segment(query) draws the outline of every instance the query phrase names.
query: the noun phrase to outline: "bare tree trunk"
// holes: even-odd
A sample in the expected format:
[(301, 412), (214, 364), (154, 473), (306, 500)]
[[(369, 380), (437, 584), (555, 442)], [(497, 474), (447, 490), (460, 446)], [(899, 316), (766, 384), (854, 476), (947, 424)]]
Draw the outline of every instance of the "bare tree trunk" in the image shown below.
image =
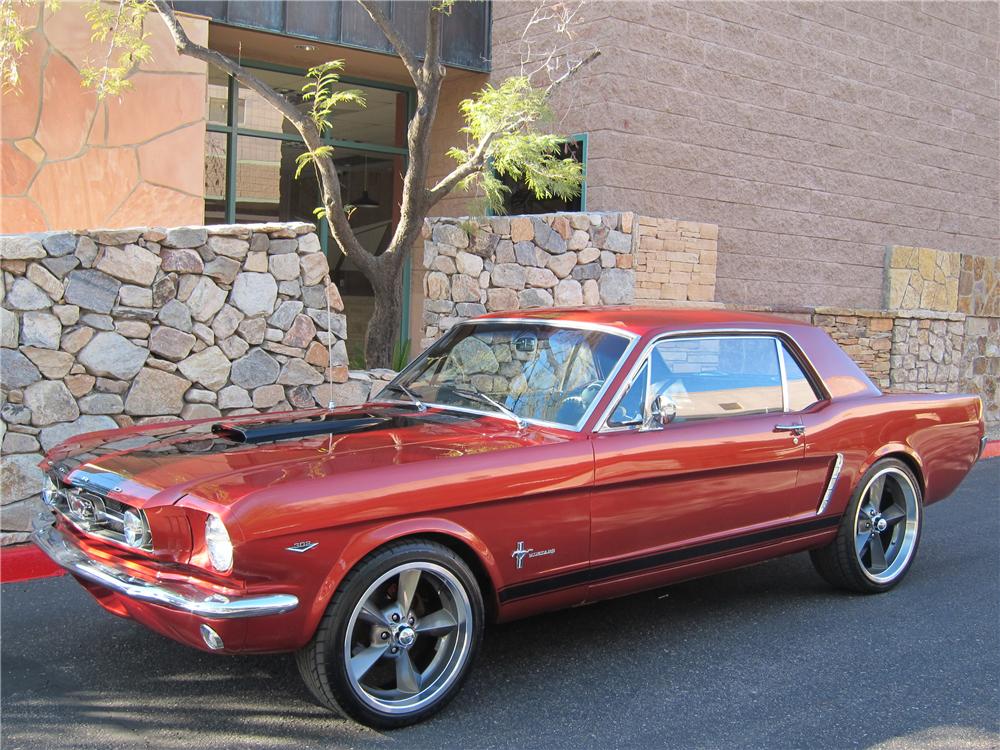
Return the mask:
[(393, 364), (393, 352), (396, 335), (400, 328), (402, 316), (403, 292), (403, 279), (402, 268), (391, 258), (387, 258), (380, 273), (369, 279), (372, 285), (374, 296), (374, 309), (366, 331), (365, 348), (365, 359), (367, 368), (391, 368)]

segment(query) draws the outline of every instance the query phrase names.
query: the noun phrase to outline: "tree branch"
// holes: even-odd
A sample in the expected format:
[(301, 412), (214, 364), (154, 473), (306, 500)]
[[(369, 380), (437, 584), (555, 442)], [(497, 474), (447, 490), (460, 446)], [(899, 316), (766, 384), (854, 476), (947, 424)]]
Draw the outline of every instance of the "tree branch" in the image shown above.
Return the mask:
[[(468, 160), (458, 166), (438, 182), (434, 187), (427, 191), (427, 209), (431, 208), (458, 185), (461, 181), (486, 167), (489, 151), (489, 147), (496, 138), (506, 134), (514, 132), (526, 122), (522, 118), (503, 128), (490, 132), (481, 140), (473, 154)], [(551, 83), (546, 89), (546, 97), (548, 97), (582, 68), (600, 56), (600, 50), (595, 50), (586, 57), (571, 67), (562, 75)]]
[(445, 71), (440, 62), (441, 47), (440, 49), (441, 29), (444, 14), (443, 10), (435, 9), (434, 3), (430, 2), (427, 22), (425, 42), (425, 56), (423, 66), (423, 75), (426, 81), (439, 80), (444, 77)]
[(422, 69), (417, 55), (379, 5), (371, 0), (358, 0), (391, 44), (403, 62), (415, 84), (419, 87), (421, 83)]

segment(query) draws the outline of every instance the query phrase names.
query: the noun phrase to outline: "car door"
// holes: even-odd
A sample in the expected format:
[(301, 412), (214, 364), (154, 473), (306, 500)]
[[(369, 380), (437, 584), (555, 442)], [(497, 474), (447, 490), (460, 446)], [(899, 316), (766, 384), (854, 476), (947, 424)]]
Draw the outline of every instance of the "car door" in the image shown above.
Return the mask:
[[(799, 505), (797, 476), (805, 450), (796, 419), (786, 412), (788, 399), (780, 341), (772, 335), (710, 335), (667, 337), (653, 344), (624, 386), (621, 401), (612, 407), (606, 422), (593, 436), (595, 455), (595, 485), (591, 503), (591, 577), (600, 592), (602, 579), (635, 577), (637, 588), (655, 584), (656, 570), (738, 547), (740, 538), (751, 546), (788, 522), (792, 507)], [(674, 420), (660, 429), (641, 424), (640, 406), (645, 413), (656, 396), (668, 397), (677, 413)]]

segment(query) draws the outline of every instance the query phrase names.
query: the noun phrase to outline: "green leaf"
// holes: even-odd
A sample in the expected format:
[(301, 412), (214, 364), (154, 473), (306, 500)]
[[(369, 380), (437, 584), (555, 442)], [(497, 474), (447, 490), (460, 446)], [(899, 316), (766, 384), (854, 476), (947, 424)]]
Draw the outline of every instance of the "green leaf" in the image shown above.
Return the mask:
[(460, 183), (459, 188), (467, 190), (478, 188), (491, 208), (499, 213), (510, 190), (498, 176), (504, 176), (523, 181), (536, 196), (543, 199), (555, 196), (567, 200), (579, 195), (583, 180), (582, 165), (573, 159), (560, 157), (565, 138), (544, 129), (552, 119), (546, 89), (534, 87), (526, 77), (510, 77), (497, 86), (489, 85), (459, 105), (466, 125), (460, 130), (468, 137), (466, 148), (452, 147), (446, 154), (462, 166), (475, 158), (482, 144), (487, 143), (485, 164)]
[(309, 116), (321, 134), (333, 127), (330, 119), (334, 109), (341, 104), (352, 103), (362, 107), (367, 106), (363, 91), (358, 89), (342, 90), (336, 87), (340, 80), (339, 72), (344, 68), (344, 60), (331, 60), (308, 70), (306, 75), (309, 80), (302, 88), (303, 100), (310, 103)]
[(334, 151), (334, 147), (327, 145), (318, 147), (314, 150), (307, 150), (297, 156), (295, 161), (297, 166), (294, 176), (297, 180), (306, 166), (313, 163), (319, 158), (332, 156)]

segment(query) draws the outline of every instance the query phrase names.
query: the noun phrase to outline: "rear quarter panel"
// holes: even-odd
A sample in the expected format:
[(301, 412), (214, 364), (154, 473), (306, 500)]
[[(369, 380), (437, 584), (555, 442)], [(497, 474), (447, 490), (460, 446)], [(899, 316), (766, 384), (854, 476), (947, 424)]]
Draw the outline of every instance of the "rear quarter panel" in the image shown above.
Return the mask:
[(824, 487), (837, 452), (844, 456), (843, 469), (826, 513), (843, 514), (859, 479), (877, 460), (890, 455), (907, 457), (922, 485), (925, 504), (932, 504), (945, 498), (955, 490), (975, 463), (984, 429), (979, 397), (967, 395), (897, 393), (839, 399), (821, 405), (802, 416), (806, 431), (807, 448), (802, 480)]

